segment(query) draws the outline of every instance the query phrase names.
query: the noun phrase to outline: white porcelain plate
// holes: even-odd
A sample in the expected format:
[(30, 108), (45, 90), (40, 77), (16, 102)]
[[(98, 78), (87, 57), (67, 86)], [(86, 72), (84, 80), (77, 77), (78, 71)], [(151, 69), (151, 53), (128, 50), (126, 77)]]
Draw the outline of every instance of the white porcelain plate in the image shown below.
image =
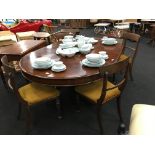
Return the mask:
[(89, 67), (100, 67), (105, 64), (105, 60), (103, 58), (102, 61), (99, 63), (95, 63), (97, 64), (93, 63), (88, 63), (88, 60), (87, 59), (83, 59), (82, 62), (83, 65)]
[(116, 45), (118, 42), (117, 41), (111, 42), (103, 41), (101, 42), (105, 45)]
[(39, 65), (39, 66), (34, 63), (32, 63), (32, 67), (35, 69), (50, 69), (48, 68), (52, 67), (53, 64), (52, 63), (47, 65), (41, 65), (43, 66)]
[(53, 66), (51, 70), (55, 72), (61, 72), (65, 70), (66, 70), (66, 66), (64, 65), (61, 67), (59, 67)]

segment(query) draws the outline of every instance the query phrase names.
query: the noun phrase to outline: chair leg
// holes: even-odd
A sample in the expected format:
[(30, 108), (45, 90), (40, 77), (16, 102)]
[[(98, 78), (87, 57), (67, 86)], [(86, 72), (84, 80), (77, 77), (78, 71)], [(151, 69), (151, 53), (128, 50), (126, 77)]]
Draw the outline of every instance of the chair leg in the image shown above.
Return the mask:
[(120, 122), (118, 129), (118, 134), (125, 134), (126, 131), (124, 122), (122, 116), (121, 109), (120, 105), (121, 105), (120, 99), (120, 95), (117, 99), (117, 111), (119, 116)]
[(18, 112), (17, 119), (20, 120), (21, 116), (22, 104), (18, 102)]
[(0, 74), (3, 84), (6, 89), (7, 90), (8, 90), (8, 86), (5, 79), (4, 75), (0, 69)]
[(30, 134), (29, 133), (32, 127), (32, 118), (30, 108), (28, 105), (26, 108), (26, 134)]
[(57, 118), (60, 119), (62, 119), (63, 118), (62, 113), (62, 109), (61, 104), (59, 99), (57, 99), (56, 102), (56, 106), (58, 114)]
[(100, 131), (100, 133), (102, 136), (104, 132), (103, 129), (101, 117), (102, 117), (101, 114), (102, 105), (100, 104), (98, 104), (97, 107), (97, 118)]

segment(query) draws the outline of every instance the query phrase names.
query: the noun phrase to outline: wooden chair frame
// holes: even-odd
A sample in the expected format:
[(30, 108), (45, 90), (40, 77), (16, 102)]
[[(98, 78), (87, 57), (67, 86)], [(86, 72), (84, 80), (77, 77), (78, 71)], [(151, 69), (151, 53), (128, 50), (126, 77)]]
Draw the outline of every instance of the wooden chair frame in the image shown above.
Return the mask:
[[(131, 61), (131, 62), (129, 66), (129, 71), (130, 79), (133, 80), (133, 76), (132, 71), (134, 62), (137, 55), (139, 45), (140, 39), (140, 35), (133, 33), (128, 32), (124, 32), (123, 35), (124, 43), (124, 47), (122, 55), (123, 53), (124, 55), (125, 49), (129, 49), (130, 51), (130, 56), (129, 54)], [(136, 46), (134, 48), (129, 46), (127, 46), (127, 40), (130, 40), (136, 42)]]
[[(25, 105), (26, 109), (26, 133), (30, 133), (29, 132), (32, 127), (32, 119), (31, 112), (30, 108), (36, 105), (31, 105), (31, 106), (27, 104), (27, 102), (22, 99), (19, 93), (18, 88), (15, 81), (16, 72), (14, 67), (10, 66), (6, 55), (4, 55), (1, 59), (2, 64), (5, 72), (5, 78), (6, 82), (11, 90), (14, 92), (18, 99), (19, 100), (18, 105), (18, 112), (17, 119), (20, 119), (21, 115), (22, 104)], [(49, 101), (56, 100), (56, 105), (58, 112), (58, 119), (62, 119), (61, 107), (60, 103), (59, 98), (51, 98), (53, 99), (49, 99), (39, 102), (38, 104), (42, 103), (43, 102)]]
[[(128, 77), (129, 59), (129, 57), (121, 61), (120, 61), (111, 65), (105, 66), (103, 66), (99, 68), (100, 72), (100, 75), (103, 82), (102, 88), (102, 92), (100, 97), (97, 101), (97, 118), (100, 130), (100, 134), (102, 134), (104, 133), (102, 123), (101, 117), (102, 117), (101, 111), (103, 106), (108, 102), (111, 101), (109, 100), (105, 102), (104, 100), (106, 95), (106, 91), (108, 91), (117, 88), (119, 89), (121, 93), (120, 95), (116, 97), (117, 105), (117, 111), (119, 116), (120, 124), (118, 130), (120, 132), (124, 130), (125, 126), (122, 116), (121, 111), (121, 95), (126, 85)], [(124, 71), (123, 79), (113, 87), (107, 89), (107, 84), (109, 75), (119, 73), (121, 72), (121, 75), (123, 72)], [(93, 103), (93, 101), (80, 94), (77, 94), (77, 99), (78, 101), (79, 100), (79, 96), (81, 96), (85, 98), (91, 102)]]

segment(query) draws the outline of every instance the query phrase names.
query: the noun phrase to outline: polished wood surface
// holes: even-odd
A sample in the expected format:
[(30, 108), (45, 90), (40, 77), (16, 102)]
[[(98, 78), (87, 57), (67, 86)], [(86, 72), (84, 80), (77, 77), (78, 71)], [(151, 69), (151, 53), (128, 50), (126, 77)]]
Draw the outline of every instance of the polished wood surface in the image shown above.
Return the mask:
[[(81, 61), (85, 58), (85, 55), (78, 53), (74, 56), (70, 58), (59, 56), (61, 55), (56, 55), (56, 50), (58, 46), (57, 44), (53, 45), (50, 45), (36, 51), (30, 53), (24, 56), (20, 61), (20, 65), (23, 75), (28, 79), (35, 82), (39, 82), (43, 84), (57, 85), (62, 86), (73, 86), (91, 82), (92, 81), (99, 79), (99, 68), (93, 68), (87, 67), (82, 65)], [(33, 69), (32, 65), (32, 61), (36, 58), (41, 57), (43, 56), (47, 56), (54, 60), (59, 61), (57, 60), (63, 61), (67, 68), (65, 71), (57, 73), (52, 71), (49, 69), (45, 70), (41, 70)], [(107, 51), (108, 56), (109, 54), (109, 58), (106, 62), (106, 65), (111, 64), (118, 60), (123, 49), (123, 45), (119, 44), (111, 46), (105, 46), (99, 41), (98, 43), (94, 45), (94, 49), (90, 52), (93, 53), (97, 53), (100, 51)]]
[(46, 44), (44, 40), (22, 40), (24, 41), (20, 41), (9, 46), (7, 46), (0, 48), (0, 55), (17, 55), (19, 56), (27, 54), (27, 53), (45, 46)]

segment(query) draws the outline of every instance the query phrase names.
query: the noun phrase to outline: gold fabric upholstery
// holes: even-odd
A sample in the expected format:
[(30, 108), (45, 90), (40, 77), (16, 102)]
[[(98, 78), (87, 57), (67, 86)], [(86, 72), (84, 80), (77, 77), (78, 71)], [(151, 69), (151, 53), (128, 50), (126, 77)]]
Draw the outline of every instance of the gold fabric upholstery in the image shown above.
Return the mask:
[[(80, 95), (84, 96), (89, 99), (95, 102), (96, 103), (98, 102), (96, 101), (100, 98), (102, 89), (102, 81), (100, 80), (96, 82), (94, 82), (90, 84), (79, 86), (78, 85), (75, 89), (76, 93), (77, 91)], [(114, 88), (114, 89), (106, 91), (106, 95), (103, 103), (104, 103), (120, 95), (121, 92), (120, 91), (118, 88)], [(115, 85), (108, 81), (107, 84), (107, 88), (111, 88), (115, 86)]]
[(20, 40), (34, 40), (34, 35), (35, 31), (28, 31), (26, 32), (20, 32), (16, 33), (16, 35), (19, 41)]
[[(119, 59), (119, 61), (122, 61), (128, 57), (129, 56), (127, 56), (124, 54), (122, 54)], [(129, 57), (129, 63), (133, 62), (132, 61), (131, 57), (130, 59)]]
[(54, 87), (42, 85), (35, 83), (31, 83), (29, 84), (28, 84), (18, 89), (19, 93), (23, 100), (27, 102), (30, 105), (36, 104), (45, 100), (52, 99), (53, 97), (53, 99), (59, 96), (59, 94), (58, 89), (57, 91)]

